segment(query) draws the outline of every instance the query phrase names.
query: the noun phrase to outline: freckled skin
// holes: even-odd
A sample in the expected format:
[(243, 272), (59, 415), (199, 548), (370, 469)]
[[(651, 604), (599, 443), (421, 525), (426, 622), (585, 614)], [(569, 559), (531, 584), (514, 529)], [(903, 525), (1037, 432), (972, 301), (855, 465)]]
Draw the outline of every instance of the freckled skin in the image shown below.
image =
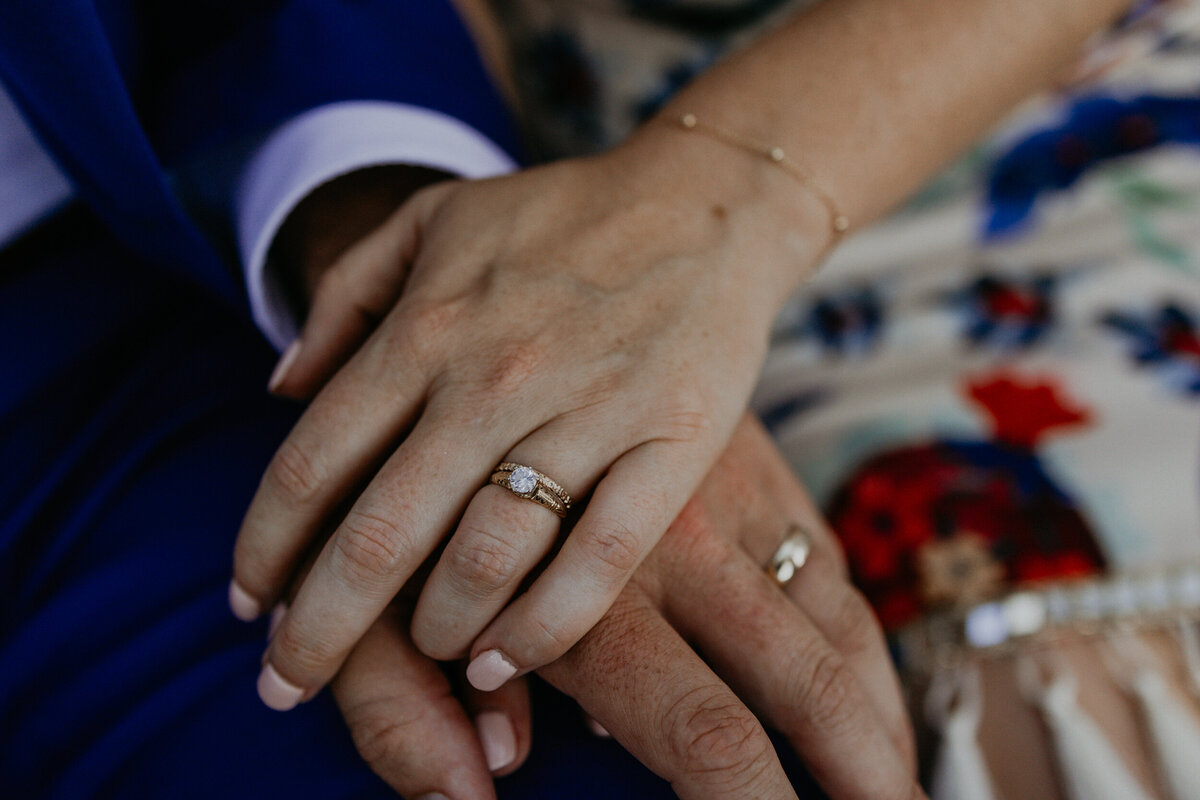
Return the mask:
[[(814, 270), (833, 239), (828, 209), (775, 163), (679, 127), (651, 122), (613, 150), (488, 180), (444, 183), (423, 190), (330, 266), (341, 277), (319, 283), (301, 339), (305, 344), (276, 391), (297, 397), (321, 384), (313, 376), (340, 364), (288, 437), (298, 462), (324, 466), (324, 479), (290, 497), (285, 475), (267, 474), (239, 534), (234, 578), (265, 609), (277, 602), (303, 551), (349, 506), (360, 531), (343, 524), (304, 578), (266, 655), (272, 671), (311, 694), (327, 682), (388, 603), (455, 529), (475, 498), (481, 498), (474, 528), (492, 536), (512, 536), (496, 511), (504, 490), (481, 494), (490, 467), (517, 451), (589, 503), (553, 559), (520, 595), (464, 598), (449, 591), (452, 568), (431, 575), (414, 614), (428, 637), (438, 636), (445, 618), (465, 619), (475, 659), (490, 648), (521, 657), (521, 672), (551, 663), (578, 642), (616, 600), (638, 559), (649, 553), (720, 454), (744, 411), (766, 349), (771, 321), (787, 298)], [(1124, 10), (1130, 0), (979, 0), (969, 4), (930, 0), (831, 0), (806, 11), (709, 70), (670, 101), (661, 120), (686, 111), (786, 150), (859, 227), (900, 201), (1074, 56), (1080, 44)], [(872, 726), (839, 727), (844, 669), (825, 652), (796, 665), (801, 685), (816, 684), (810, 725), (794, 726), (816, 750)], [(855, 785), (884, 761), (861, 755), (860, 743), (847, 740), (823, 755)], [(547, 519), (533, 516), (517, 540), (532, 562), (528, 531)], [(899, 797), (894, 780), (888, 789), (850, 795), (881, 800)], [(718, 735), (688, 744), (730, 745)], [(828, 570), (806, 569), (808, 581), (820, 581)], [(790, 648), (770, 656), (795, 661)]]

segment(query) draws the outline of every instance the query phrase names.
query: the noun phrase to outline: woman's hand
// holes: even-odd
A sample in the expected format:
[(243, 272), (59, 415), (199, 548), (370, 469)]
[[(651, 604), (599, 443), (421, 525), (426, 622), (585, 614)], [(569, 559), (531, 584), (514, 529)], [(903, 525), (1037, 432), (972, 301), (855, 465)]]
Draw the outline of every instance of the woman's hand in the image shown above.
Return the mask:
[[(682, 798), (795, 797), (759, 719), (784, 733), (834, 800), (907, 800), (924, 796), (914, 783), (912, 735), (878, 624), (862, 597), (849, 585), (839, 546), (759, 425), (747, 417), (697, 493), (599, 623), (564, 657), (539, 673), (574, 698), (640, 760), (669, 781)], [(513, 770), (524, 758), (529, 746), (528, 707), (519, 681), (491, 694), (468, 692), (461, 707), (435, 664), (415, 651), (407, 635), (407, 617), (388, 613), (374, 624), (333, 682), (333, 690), (362, 752), (381, 776), (407, 797), (436, 791), (453, 800), (492, 797), (483, 754), (468, 718), (483, 709), (505, 715), (515, 731), (514, 760), (498, 774)], [(810, 559), (782, 592), (761, 570), (793, 521), (802, 524), (814, 537)]]
[[(562, 655), (602, 616), (717, 458), (745, 405), (764, 354), (770, 322), (790, 287), (817, 261), (829, 224), (819, 203), (804, 203), (787, 176), (770, 165), (711, 141), (660, 126), (605, 156), (567, 162), (485, 182), (440, 184), (421, 192), (339, 260), (321, 281), (301, 344), (279, 386), (313, 381), (334, 355), (349, 353), (381, 312), (387, 312), (373, 333), (317, 396), (273, 459), (247, 514), (235, 548), (235, 582), (262, 609), (275, 602), (305, 547), (339, 513), (345, 514), (302, 586), (269, 650), (259, 687), (274, 707), (287, 708), (317, 692), (420, 564), (449, 538), (416, 606), (411, 633), (422, 653), (442, 659), (472, 656), (468, 678), (487, 691)], [(545, 571), (508, 608), (522, 581), (557, 545), (560, 521), (553, 513), (486, 481), (502, 460), (527, 464), (555, 479), (587, 506)]]

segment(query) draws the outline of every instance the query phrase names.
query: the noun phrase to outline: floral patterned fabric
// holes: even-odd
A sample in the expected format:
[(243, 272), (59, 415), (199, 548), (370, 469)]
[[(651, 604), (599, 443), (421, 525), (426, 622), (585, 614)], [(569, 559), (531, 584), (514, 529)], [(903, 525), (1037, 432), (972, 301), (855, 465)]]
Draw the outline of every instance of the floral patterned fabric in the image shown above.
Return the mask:
[(897, 628), (931, 610), (960, 607), (1033, 582), (1170, 566), (1200, 557), (1200, 116), (1200, 14), (1194, 5), (1157, 5), (1131, 17), (1102, 39), (1055, 93), (1031, 101), (900, 213), (847, 242), (784, 313), (755, 403), (801, 476), (820, 499), (846, 548), (856, 578), (889, 628)]
[[(899, 627), (931, 610), (968, 603), (1028, 582), (1168, 564), (1200, 556), (1200, 9), (1191, 3), (1143, 3), (1096, 43), (1053, 93), (1030, 101), (896, 215), (846, 241), (782, 316), (753, 406), (827, 512), (845, 545), (855, 577), (889, 628)], [(722, 54), (804, 5), (773, 1), (505, 0), (532, 122), (546, 154), (587, 152), (619, 139), (682, 84)]]

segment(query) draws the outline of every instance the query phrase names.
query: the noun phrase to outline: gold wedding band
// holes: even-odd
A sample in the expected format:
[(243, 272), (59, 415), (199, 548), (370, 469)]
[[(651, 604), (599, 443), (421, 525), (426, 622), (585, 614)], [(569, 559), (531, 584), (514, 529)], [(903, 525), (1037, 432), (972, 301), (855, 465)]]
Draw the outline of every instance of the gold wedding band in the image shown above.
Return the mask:
[(788, 527), (784, 540), (776, 551), (766, 569), (767, 574), (781, 587), (785, 587), (808, 560), (813, 545), (811, 536), (800, 523), (793, 523)]
[(507, 489), (523, 499), (529, 500), (549, 509), (561, 518), (565, 517), (571, 505), (570, 495), (556, 482), (543, 473), (526, 465), (513, 462), (502, 462), (494, 469), (489, 482)]

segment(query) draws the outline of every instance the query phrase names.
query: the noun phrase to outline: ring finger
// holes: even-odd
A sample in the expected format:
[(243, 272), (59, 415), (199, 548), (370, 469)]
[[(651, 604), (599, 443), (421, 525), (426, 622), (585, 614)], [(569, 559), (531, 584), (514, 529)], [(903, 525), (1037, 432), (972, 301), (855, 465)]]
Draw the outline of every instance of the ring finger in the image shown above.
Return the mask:
[(260, 694), (271, 707), (284, 711), (309, 698), (332, 677), (350, 650), (452, 526), (483, 476), (478, 464), (491, 461), (504, 451), (494, 443), (474, 438), (475, 448), (462, 447), (463, 441), (473, 441), (469, 431), (432, 405), (404, 444), (390, 457), (324, 546), (298, 592), (269, 647), (260, 682)]
[(677, 581), (677, 589), (665, 598), (668, 618), (710, 658), (717, 670), (743, 698), (788, 737), (827, 791), (835, 798), (873, 800), (919, 798), (912, 771), (896, 747), (879, 714), (850, 663), (823, 635), (815, 622), (771, 584), (760, 568), (743, 554), (731, 554), (715, 572), (719, 584)]
[[(813, 506), (806, 503), (795, 506), (798, 527), (811, 542), (807, 558), (782, 588), (785, 594), (800, 607), (821, 633), (842, 656), (859, 681), (886, 725), (895, 744), (908, 763), (915, 764), (915, 743), (901, 688), (876, 615), (860, 592), (849, 583), (836, 539)], [(752, 563), (768, 564), (792, 527), (783, 515), (778, 515), (776, 524), (756, 527), (744, 535), (742, 545)]]
[(915, 765), (916, 751), (912, 727), (904, 704), (902, 690), (887, 647), (882, 629), (873, 610), (860, 592), (835, 573), (827, 552), (815, 549), (807, 562), (784, 587), (785, 593), (803, 610), (831, 644), (843, 656), (874, 704), (901, 754), (910, 765)]
[[(478, 490), (423, 589), (413, 619), (413, 640), (424, 653), (439, 660), (463, 657), (476, 637), (516, 593), (523, 579), (552, 549), (564, 522), (556, 512), (525, 495), (545, 490), (541, 476), (548, 476), (579, 503), (578, 493), (590, 487), (619, 452), (592, 452), (595, 441), (591, 425), (555, 421), (530, 435), (504, 457), (502, 464), (530, 465), (532, 472), (511, 472), (505, 482), (525, 480), (532, 489), (514, 482), (511, 488), (489, 483)], [(588, 453), (586, 460), (575, 454)]]

